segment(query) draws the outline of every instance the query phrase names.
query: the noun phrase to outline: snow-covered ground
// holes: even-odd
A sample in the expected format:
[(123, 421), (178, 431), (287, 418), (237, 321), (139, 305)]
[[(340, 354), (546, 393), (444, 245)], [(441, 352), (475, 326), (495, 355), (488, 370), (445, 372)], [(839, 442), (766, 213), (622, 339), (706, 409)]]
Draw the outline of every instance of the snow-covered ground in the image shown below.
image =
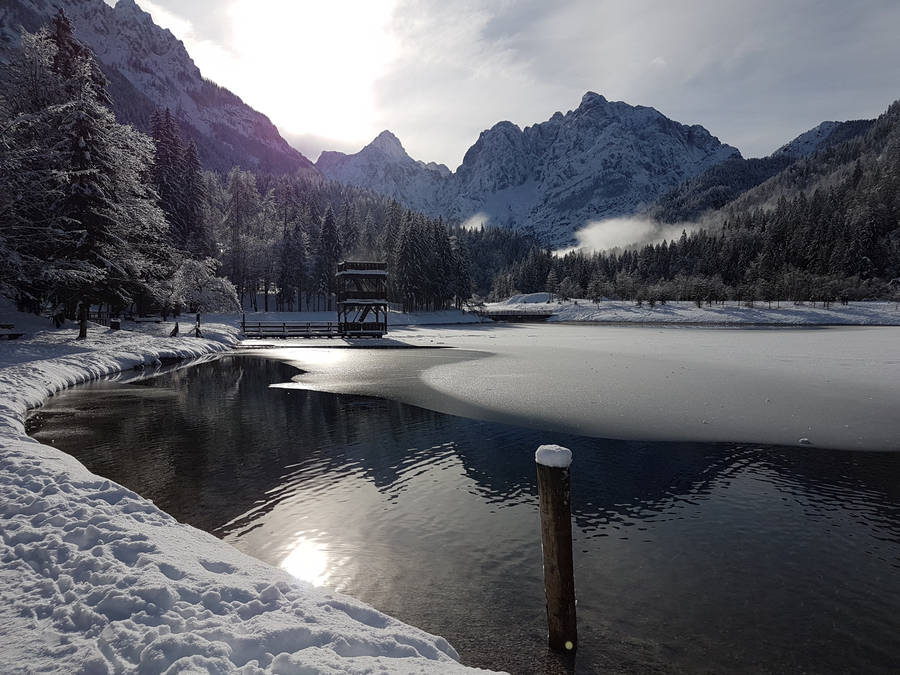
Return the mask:
[(112, 331), (93, 325), (86, 341), (75, 342), (76, 329), (70, 325), (60, 330), (41, 330), (47, 321), (15, 313), (4, 304), (0, 317), (29, 333), (18, 341), (0, 342), (0, 672), (282, 673), (473, 672), (456, 661), (458, 655), (446, 641), (398, 621), (348, 597), (320, 590), (241, 553), (211, 535), (179, 523), (139, 495), (91, 473), (72, 457), (27, 437), (24, 426), (26, 411), (62, 388), (106, 374), (137, 367), (152, 367), (164, 359), (202, 357), (228, 348), (238, 340), (234, 322), (203, 324), (205, 339), (165, 337), (173, 324), (142, 323), (135, 331)]
[(755, 302), (752, 308), (733, 302), (728, 304), (697, 307), (695, 303), (671, 301), (651, 308), (647, 302), (640, 306), (633, 302), (605, 300), (597, 304), (585, 299), (547, 302), (549, 293), (533, 293), (513, 296), (503, 301), (486, 305), (488, 310), (553, 311), (550, 322), (578, 321), (620, 323), (669, 323), (730, 325), (734, 324), (833, 325), (900, 325), (900, 309), (894, 302), (854, 302), (847, 305), (833, 304), (824, 309), (820, 303), (796, 305), (788, 301), (776, 303)]
[[(241, 315), (203, 316), (203, 339), (188, 337), (194, 317), (181, 317), (182, 337), (168, 338), (173, 322), (128, 324), (119, 332), (92, 325), (87, 341), (76, 342), (74, 325), (51, 331), (46, 320), (16, 313), (0, 304), (0, 321), (27, 333), (21, 339), (0, 344), (0, 671), (151, 672), (396, 672), (467, 671), (447, 641), (406, 625), (352, 599), (319, 590), (240, 553), (210, 535), (180, 524), (138, 495), (88, 472), (78, 461), (25, 435), (25, 412), (63, 387), (121, 370), (155, 367), (161, 360), (208, 357), (237, 343)], [(562, 326), (422, 326), (480, 321), (475, 315), (451, 312), (419, 315), (390, 314), (391, 340), (415, 346), (450, 345), (464, 349), (396, 353), (352, 350), (337, 360), (329, 349), (286, 350), (282, 357), (308, 370), (295, 386), (383, 395), (453, 413), (612, 437), (800, 443), (802, 438), (822, 447), (896, 448), (897, 355), (895, 328), (837, 329), (809, 332), (666, 330)], [(844, 307), (703, 307), (678, 302), (655, 307), (581, 301), (554, 305), (554, 321), (710, 323), (898, 323), (899, 313), (891, 303), (857, 303)], [(247, 315), (248, 320), (332, 320), (333, 313)], [(493, 306), (507, 308), (546, 307), (546, 297), (528, 296)]]

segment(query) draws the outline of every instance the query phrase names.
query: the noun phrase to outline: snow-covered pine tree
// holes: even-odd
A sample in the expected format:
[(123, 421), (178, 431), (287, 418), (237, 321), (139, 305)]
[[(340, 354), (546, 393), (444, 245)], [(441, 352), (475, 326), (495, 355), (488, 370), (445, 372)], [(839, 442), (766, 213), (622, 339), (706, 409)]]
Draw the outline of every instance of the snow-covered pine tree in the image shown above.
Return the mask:
[(389, 270), (395, 295), (403, 303), (405, 311), (415, 311), (423, 306), (426, 300), (426, 288), (427, 276), (431, 271), (427, 269), (430, 259), (427, 249), (429, 232), (422, 215), (407, 212), (397, 238), (394, 252), (392, 269)]
[(151, 133), (154, 143), (154, 155), (152, 176), (159, 198), (159, 203), (170, 225), (172, 243), (178, 248), (184, 250), (188, 236), (187, 227), (182, 218), (184, 212), (182, 195), (185, 170), (184, 166), (185, 152), (177, 125), (170, 111), (167, 107), (164, 111), (155, 110), (151, 117)]
[(57, 132), (66, 98), (63, 78), (53, 69), (56, 47), (46, 30), (36, 34), (22, 33), (22, 47), (4, 68), (2, 79), (8, 84), (0, 96), (0, 223), (0, 291), (18, 300), (21, 309), (38, 310), (42, 301), (52, 289), (65, 283), (72, 266), (59, 254), (77, 243), (77, 237), (67, 230), (65, 218), (57, 206), (67, 181), (63, 166), (63, 151), (50, 141)]
[(60, 75), (64, 83), (64, 90), (68, 99), (76, 96), (82, 87), (81, 80), (87, 76), (93, 86), (93, 92), (98, 102), (106, 106), (111, 106), (112, 102), (108, 92), (108, 81), (89, 48), (76, 40), (70, 20), (60, 8), (54, 18), (47, 34), (56, 47), (53, 59), (53, 70)]
[(382, 229), (377, 238), (377, 247), (385, 258), (388, 259), (392, 256), (395, 250), (398, 237), (404, 222), (404, 213), (402, 207), (396, 200), (392, 200), (386, 221)]
[(429, 293), (428, 303), (433, 310), (444, 310), (453, 296), (452, 283), (452, 251), (448, 232), (442, 220), (438, 219), (430, 221), (429, 244), (428, 254), (431, 261), (427, 269), (426, 280)]
[(316, 290), (325, 297), (326, 309), (328, 308), (328, 301), (335, 288), (335, 279), (336, 269), (342, 253), (340, 239), (333, 211), (330, 206), (326, 211), (322, 221), (315, 253), (315, 276)]
[(84, 263), (91, 272), (91, 280), (67, 288), (70, 299), (79, 301), (82, 306), (80, 339), (86, 336), (85, 307), (95, 303), (127, 304), (140, 288), (151, 288), (163, 276), (165, 264), (172, 259), (165, 242), (166, 221), (146, 180), (152, 156), (152, 145), (149, 139), (132, 128), (116, 123), (112, 111), (98, 102), (92, 81), (86, 78), (78, 95), (66, 108), (60, 128), (61, 141), (67, 149), (70, 178), (61, 202), (62, 208), (70, 223), (69, 229), (78, 233), (80, 238), (70, 255)]
[(308, 236), (299, 222), (286, 230), (279, 246), (279, 272), (277, 282), (280, 294), (280, 301), (281, 309), (291, 311), (293, 307), (293, 299), (297, 297), (298, 310), (301, 310), (301, 298), (307, 279), (309, 247)]
[(454, 235), (450, 238), (452, 253), (451, 271), (452, 269), (451, 288), (456, 309), (462, 309), (462, 304), (472, 296), (472, 282), (470, 272), (470, 258), (467, 246)]
[(224, 220), (227, 231), (228, 244), (224, 257), (226, 275), (235, 284), (243, 306), (244, 297), (250, 283), (247, 244), (253, 224), (258, 216), (260, 198), (254, 174), (235, 167), (229, 173), (227, 181), (228, 202)]
[(197, 147), (194, 141), (190, 141), (185, 148), (181, 162), (182, 174), (180, 185), (179, 215), (178, 220), (182, 229), (183, 242), (175, 242), (194, 258), (201, 259), (214, 255), (214, 248), (210, 236), (205, 227), (203, 219), (204, 185)]
[(47, 303), (82, 306), (80, 338), (86, 334), (86, 309), (93, 303), (125, 304), (141, 292), (153, 292), (162, 275), (160, 263), (172, 259), (164, 238), (166, 224), (147, 179), (153, 148), (148, 138), (131, 127), (118, 124), (106, 103), (109, 99), (103, 79), (90, 51), (75, 42), (64, 14), (55, 20), (53, 31), (45, 29), (35, 36), (23, 35), (23, 54), (11, 64), (13, 87), (31, 79), (8, 99), (13, 105), (5, 105), (1, 165), (18, 165), (24, 172), (8, 206), (16, 226), (7, 230), (18, 243), (10, 247), (26, 277), (16, 281), (18, 291), (31, 297), (35, 308)]
[(340, 239), (342, 251), (348, 254), (356, 250), (358, 236), (359, 218), (355, 203), (347, 199), (343, 205), (341, 218), (339, 228)]

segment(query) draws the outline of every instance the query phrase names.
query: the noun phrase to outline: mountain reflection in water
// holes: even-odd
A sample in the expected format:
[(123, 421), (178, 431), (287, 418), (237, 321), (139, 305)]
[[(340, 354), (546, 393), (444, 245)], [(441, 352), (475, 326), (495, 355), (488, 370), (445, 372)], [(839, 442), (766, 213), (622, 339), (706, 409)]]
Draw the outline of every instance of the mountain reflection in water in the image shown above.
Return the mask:
[(574, 671), (710, 672), (809, 671), (897, 672), (900, 653), (900, 455), (716, 444), (622, 442), (566, 435), (456, 417), (380, 399), (269, 387), (296, 375), (293, 367), (257, 356), (232, 356), (131, 384), (97, 383), (74, 388), (50, 400), (30, 422), (36, 438), (73, 454), (91, 470), (136, 490), (182, 521), (218, 535), (248, 553), (310, 581), (345, 591), (403, 620), (450, 639), (467, 664), (519, 672), (563, 672), (574, 666), (547, 653), (533, 449), (545, 442), (561, 443), (574, 451), (572, 490), (580, 641)]

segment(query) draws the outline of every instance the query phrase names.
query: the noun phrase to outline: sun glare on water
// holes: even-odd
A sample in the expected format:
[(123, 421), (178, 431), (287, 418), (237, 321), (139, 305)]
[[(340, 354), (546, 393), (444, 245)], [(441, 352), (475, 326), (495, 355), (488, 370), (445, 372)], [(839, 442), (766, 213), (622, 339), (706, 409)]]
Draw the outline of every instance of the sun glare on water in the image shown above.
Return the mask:
[(314, 540), (299, 536), (290, 553), (282, 560), (280, 567), (296, 578), (310, 583), (316, 586), (324, 585), (329, 577), (329, 557), (325, 547)]

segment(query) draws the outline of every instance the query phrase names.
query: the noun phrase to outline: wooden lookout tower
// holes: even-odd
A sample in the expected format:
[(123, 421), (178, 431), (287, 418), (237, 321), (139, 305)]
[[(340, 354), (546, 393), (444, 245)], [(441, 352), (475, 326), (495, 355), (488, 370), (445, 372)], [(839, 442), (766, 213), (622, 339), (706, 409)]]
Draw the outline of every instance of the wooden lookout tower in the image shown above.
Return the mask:
[(344, 337), (381, 337), (387, 333), (387, 264), (383, 262), (355, 261), (343, 261), (338, 264), (337, 283), (338, 331)]

